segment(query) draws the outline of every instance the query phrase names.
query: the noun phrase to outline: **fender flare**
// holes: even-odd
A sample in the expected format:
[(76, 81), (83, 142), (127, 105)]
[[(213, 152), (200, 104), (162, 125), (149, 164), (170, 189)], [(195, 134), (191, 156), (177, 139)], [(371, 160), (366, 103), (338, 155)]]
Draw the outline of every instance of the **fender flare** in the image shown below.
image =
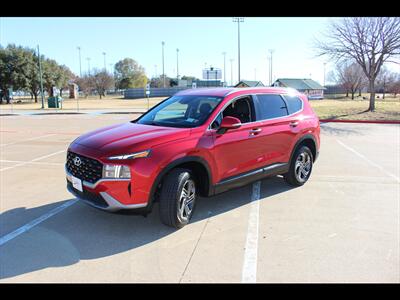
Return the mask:
[(167, 173), (180, 164), (193, 162), (200, 163), (205, 169), (207, 173), (208, 177), (208, 184), (207, 195), (214, 195), (214, 187), (212, 183), (212, 173), (209, 165), (207, 161), (203, 158), (199, 156), (187, 156), (174, 160), (166, 165), (157, 176), (155, 180), (152, 185), (149, 195), (148, 206), (151, 210), (154, 200), (154, 195), (157, 188), (163, 178)]
[(301, 143), (305, 140), (307, 139), (311, 139), (313, 141), (316, 151), (315, 157), (313, 158), (315, 163), (318, 156), (318, 152), (317, 143), (316, 139), (313, 134), (307, 134), (298, 139), (297, 141), (293, 147), (292, 150), (290, 157), (289, 164), (291, 164), (295, 151), (299, 145)]

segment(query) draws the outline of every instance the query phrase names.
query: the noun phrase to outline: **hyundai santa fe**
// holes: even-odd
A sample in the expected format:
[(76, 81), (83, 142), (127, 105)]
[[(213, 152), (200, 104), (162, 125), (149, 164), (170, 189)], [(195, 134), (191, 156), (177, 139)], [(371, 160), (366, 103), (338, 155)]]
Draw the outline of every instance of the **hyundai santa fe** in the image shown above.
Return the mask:
[(109, 126), (84, 134), (72, 142), (68, 149), (66, 165), (67, 188), (74, 196), (95, 207), (108, 211), (134, 209), (143, 214), (150, 213), (154, 203), (158, 201), (161, 221), (167, 225), (180, 228), (189, 222), (193, 214), (196, 202), (199, 196), (207, 197), (242, 186), (269, 176), (282, 175), (287, 183), (294, 186), (302, 186), (309, 178), (318, 155), (320, 143), (320, 127), (319, 120), (309, 105), (307, 96), (291, 89), (267, 87), (238, 89), (234, 88), (197, 89), (184, 90), (161, 102), (137, 119), (126, 123)]

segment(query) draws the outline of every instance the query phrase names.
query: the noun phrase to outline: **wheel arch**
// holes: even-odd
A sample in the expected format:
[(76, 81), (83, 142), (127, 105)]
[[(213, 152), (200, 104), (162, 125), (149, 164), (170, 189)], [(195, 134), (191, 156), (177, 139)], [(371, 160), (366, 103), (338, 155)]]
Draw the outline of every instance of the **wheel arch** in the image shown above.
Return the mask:
[(307, 134), (303, 136), (297, 141), (292, 149), (292, 150), (289, 163), (291, 163), (296, 150), (299, 147), (304, 145), (308, 147), (311, 151), (313, 156), (313, 162), (315, 162), (318, 156), (317, 142), (315, 137), (311, 134)]
[(192, 170), (195, 174), (196, 178), (200, 184), (200, 195), (205, 196), (209, 196), (214, 193), (212, 181), (212, 175), (210, 167), (206, 160), (201, 157), (197, 156), (188, 156), (186, 157), (180, 158), (171, 162), (165, 167), (162, 170), (157, 176), (154, 182), (150, 191), (149, 200), (149, 207), (152, 207), (157, 189), (160, 184), (167, 174), (172, 170), (176, 168), (186, 168)]

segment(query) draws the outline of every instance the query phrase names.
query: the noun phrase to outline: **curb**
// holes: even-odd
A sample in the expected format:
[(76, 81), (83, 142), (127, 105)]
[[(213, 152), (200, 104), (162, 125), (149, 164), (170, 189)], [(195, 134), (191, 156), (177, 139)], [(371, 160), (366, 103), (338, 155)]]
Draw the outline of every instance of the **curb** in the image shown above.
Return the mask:
[(326, 123), (328, 122), (347, 123), (360, 123), (385, 124), (400, 124), (400, 119), (399, 121), (395, 120), (355, 120), (346, 120), (328, 119), (320, 119), (320, 122)]

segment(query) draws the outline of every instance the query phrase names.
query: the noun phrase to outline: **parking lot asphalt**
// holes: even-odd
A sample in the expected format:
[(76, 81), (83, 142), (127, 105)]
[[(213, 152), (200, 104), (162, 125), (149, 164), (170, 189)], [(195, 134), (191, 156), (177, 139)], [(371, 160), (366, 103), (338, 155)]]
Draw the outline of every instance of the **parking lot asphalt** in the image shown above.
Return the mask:
[(212, 197), (199, 200), (191, 223), (178, 231), (160, 223), (157, 204), (147, 218), (129, 213), (115, 214), (104, 212), (83, 204), (66, 191), (64, 164), (67, 145), (80, 134), (99, 127), (135, 119), (134, 115), (64, 115), (0, 116), (0, 282), (292, 282), (400, 282), (400, 125), (326, 123), (321, 125), (321, 150), (310, 179), (303, 187), (290, 188), (281, 177), (275, 177)]

